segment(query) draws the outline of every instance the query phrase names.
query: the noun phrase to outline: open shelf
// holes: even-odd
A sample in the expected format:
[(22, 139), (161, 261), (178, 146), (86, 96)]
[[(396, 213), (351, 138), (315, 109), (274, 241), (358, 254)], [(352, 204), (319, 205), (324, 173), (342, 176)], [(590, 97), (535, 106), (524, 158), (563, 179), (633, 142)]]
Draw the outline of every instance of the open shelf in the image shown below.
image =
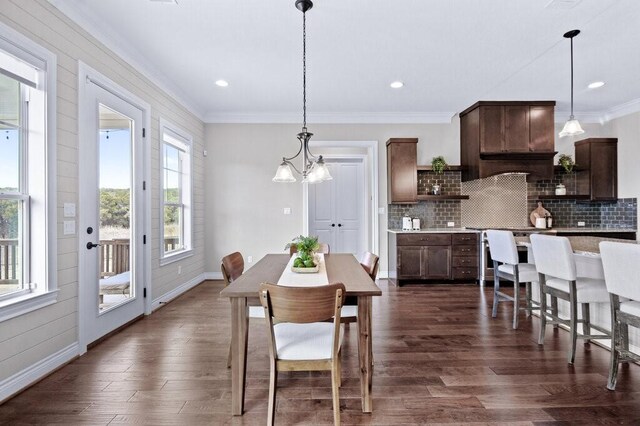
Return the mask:
[(470, 199), (468, 195), (443, 194), (442, 195), (420, 194), (417, 196), (417, 200), (426, 201), (450, 200), (463, 200)]
[(574, 194), (576, 195), (540, 195), (536, 198), (539, 200), (589, 200), (591, 196), (587, 195), (580, 195)]

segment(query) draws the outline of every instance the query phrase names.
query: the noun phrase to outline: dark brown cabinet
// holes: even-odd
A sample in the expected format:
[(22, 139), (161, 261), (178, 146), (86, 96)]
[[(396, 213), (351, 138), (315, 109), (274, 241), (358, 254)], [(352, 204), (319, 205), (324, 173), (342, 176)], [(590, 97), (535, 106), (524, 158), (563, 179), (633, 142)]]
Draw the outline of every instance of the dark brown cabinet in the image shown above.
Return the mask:
[(387, 165), (388, 187), (388, 203), (417, 203), (417, 138), (392, 138), (387, 141)]
[(398, 275), (403, 279), (421, 279), (424, 275), (424, 271), (423, 267), (424, 263), (423, 248), (419, 246), (407, 246), (405, 247), (399, 247), (397, 256), (398, 262)]
[(505, 172), (521, 172), (530, 173), (534, 179), (550, 179), (553, 174), (554, 138), (554, 101), (481, 101), (460, 113), (462, 181), (466, 181), (486, 177)]
[(617, 138), (590, 138), (584, 140), (575, 142), (575, 161), (577, 166), (576, 177), (577, 193), (588, 195), (590, 200), (597, 201), (610, 201), (617, 200)]

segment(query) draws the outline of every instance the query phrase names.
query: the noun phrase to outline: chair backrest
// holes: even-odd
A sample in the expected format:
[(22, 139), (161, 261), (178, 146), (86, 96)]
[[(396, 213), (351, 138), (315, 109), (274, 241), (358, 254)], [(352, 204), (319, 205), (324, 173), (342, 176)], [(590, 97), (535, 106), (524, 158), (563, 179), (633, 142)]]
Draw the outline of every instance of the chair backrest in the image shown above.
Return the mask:
[(517, 248), (512, 231), (498, 230), (488, 230), (486, 233), (489, 244), (490, 254), (492, 259), (499, 262), (514, 265), (519, 263)]
[[(330, 253), (330, 246), (327, 244), (323, 243), (319, 243), (319, 249), (316, 251), (317, 253), (328, 254)], [(292, 244), (291, 246), (290, 244), (290, 255), (297, 253), (297, 246), (296, 244)]]
[(263, 306), (269, 313), (268, 317), (282, 322), (307, 323), (324, 321), (336, 317), (339, 323), (340, 311), (345, 293), (345, 286), (341, 283), (332, 284), (314, 287), (298, 287), (280, 286), (273, 284), (263, 283), (260, 288), (260, 300)]
[(371, 252), (365, 252), (360, 261), (360, 264), (371, 278), (371, 279), (375, 281), (377, 275), (379, 264), (379, 257)]
[(222, 258), (221, 269), (226, 286), (241, 276), (244, 270), (244, 261), (242, 255), (238, 252), (234, 252)]
[(576, 268), (571, 245), (568, 238), (541, 234), (532, 234), (530, 237), (536, 268), (538, 272), (549, 276), (571, 281), (576, 280)]
[(640, 302), (640, 286), (638, 285), (640, 272), (640, 245), (631, 243), (622, 243), (616, 242), (604, 241), (599, 244), (604, 271), (606, 285), (608, 292)]

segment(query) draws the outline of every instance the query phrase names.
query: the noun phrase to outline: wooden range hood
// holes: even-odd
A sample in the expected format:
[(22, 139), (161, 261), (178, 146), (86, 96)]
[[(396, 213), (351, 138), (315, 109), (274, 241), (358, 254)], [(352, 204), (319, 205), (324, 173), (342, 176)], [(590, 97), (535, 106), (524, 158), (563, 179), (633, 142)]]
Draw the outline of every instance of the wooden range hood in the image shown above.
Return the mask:
[(553, 174), (553, 159), (556, 153), (554, 149), (554, 113), (555, 101), (480, 101), (460, 113), (462, 182), (507, 173), (528, 173), (530, 180), (552, 179)]

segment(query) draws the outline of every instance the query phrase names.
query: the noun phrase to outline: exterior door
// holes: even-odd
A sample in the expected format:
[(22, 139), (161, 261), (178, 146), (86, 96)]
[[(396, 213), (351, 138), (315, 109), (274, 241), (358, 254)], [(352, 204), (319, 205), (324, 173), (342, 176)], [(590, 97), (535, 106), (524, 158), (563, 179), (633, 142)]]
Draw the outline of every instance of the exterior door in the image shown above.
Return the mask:
[(143, 172), (143, 114), (142, 110), (111, 92), (87, 79), (80, 101), (80, 170), (79, 239), (80, 333), (81, 345), (87, 345), (144, 313), (143, 225), (144, 221)]
[(309, 235), (318, 235), (319, 241), (329, 243), (332, 252), (349, 253), (359, 256), (366, 250), (366, 233), (365, 202), (366, 197), (365, 184), (365, 171), (363, 161), (359, 159), (336, 159), (332, 160), (325, 160), (334, 179), (317, 184), (309, 185)]

